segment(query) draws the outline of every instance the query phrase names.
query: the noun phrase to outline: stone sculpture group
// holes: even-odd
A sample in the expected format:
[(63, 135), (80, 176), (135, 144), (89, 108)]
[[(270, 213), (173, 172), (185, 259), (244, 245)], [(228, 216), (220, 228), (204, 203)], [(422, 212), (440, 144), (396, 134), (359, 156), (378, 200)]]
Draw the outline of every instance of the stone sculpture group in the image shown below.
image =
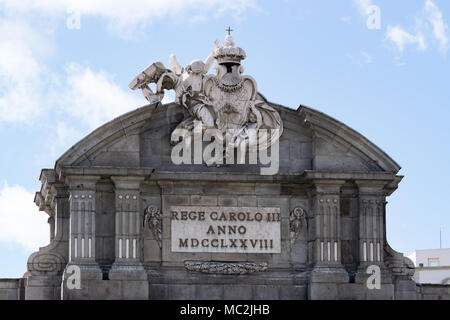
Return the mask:
[[(219, 46), (218, 41), (214, 41), (214, 49), (205, 61), (195, 60), (183, 68), (179, 63), (175, 56), (171, 55), (169, 59), (169, 68), (166, 68), (162, 62), (156, 62), (133, 79), (129, 86), (132, 90), (141, 89), (143, 94), (150, 103), (160, 102), (164, 96), (164, 90), (175, 90), (175, 102), (188, 110), (190, 116), (180, 123), (172, 133), (171, 144), (181, 143), (180, 136), (186, 141), (193, 135), (195, 124), (199, 120), (203, 129), (216, 129), (220, 134), (214, 136), (226, 145), (225, 151), (236, 148), (247, 149), (251, 152), (265, 150), (278, 141), (283, 131), (282, 121), (277, 111), (266, 103), (264, 99), (258, 94), (256, 81), (252, 77), (242, 74), (244, 69), (240, 62), (247, 56), (242, 48), (235, 46), (232, 36), (227, 34), (223, 46)], [(269, 132), (266, 139), (252, 139), (252, 134), (256, 135), (261, 128)], [(215, 75), (207, 74), (216, 60)], [(150, 82), (157, 84), (155, 93), (149, 86)]]

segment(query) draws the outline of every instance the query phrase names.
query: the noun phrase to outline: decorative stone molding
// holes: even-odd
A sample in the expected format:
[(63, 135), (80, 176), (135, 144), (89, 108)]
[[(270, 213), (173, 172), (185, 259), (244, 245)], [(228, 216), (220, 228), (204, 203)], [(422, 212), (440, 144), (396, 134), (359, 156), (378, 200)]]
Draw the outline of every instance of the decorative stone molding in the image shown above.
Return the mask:
[(144, 214), (144, 218), (143, 225), (144, 227), (148, 227), (151, 231), (154, 237), (157, 241), (160, 248), (162, 248), (162, 216), (160, 210), (155, 206), (149, 206), (145, 209)]
[(392, 249), (389, 244), (384, 245), (385, 262), (387, 267), (391, 272), (393, 276), (400, 277), (408, 279), (412, 279), (415, 272), (415, 267), (413, 262), (402, 254)]
[(42, 170), (40, 180), (42, 183), (41, 191), (36, 193), (34, 200), (40, 211), (44, 211), (49, 215), (48, 222), (50, 226), (50, 243), (46, 246), (40, 247), (38, 251), (30, 255), (27, 262), (27, 274), (33, 276), (61, 276), (68, 260), (68, 196), (66, 186), (57, 180), (56, 176), (53, 170), (46, 169)]
[(257, 263), (253, 262), (223, 262), (201, 261), (185, 261), (185, 268), (190, 271), (205, 273), (210, 274), (235, 275), (249, 274), (257, 272), (262, 272), (267, 270), (268, 266), (266, 262)]
[(67, 263), (63, 256), (55, 252), (50, 252), (44, 249), (47, 248), (41, 248), (41, 250), (32, 254), (29, 258), (27, 264), (27, 270), (33, 275), (61, 275)]
[(307, 228), (307, 224), (306, 213), (304, 209), (300, 207), (296, 207), (291, 211), (290, 216), (290, 221), (289, 225), (291, 233), (291, 244), (295, 243), (299, 238), (304, 228)]

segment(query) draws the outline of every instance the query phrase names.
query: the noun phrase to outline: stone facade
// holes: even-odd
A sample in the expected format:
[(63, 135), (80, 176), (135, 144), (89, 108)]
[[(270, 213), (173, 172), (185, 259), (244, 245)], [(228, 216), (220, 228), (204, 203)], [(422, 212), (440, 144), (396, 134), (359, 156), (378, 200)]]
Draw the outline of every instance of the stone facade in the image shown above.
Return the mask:
[[(421, 295), (412, 279), (414, 267), (409, 259), (391, 249), (386, 240), (386, 200), (396, 189), (402, 177), (397, 175), (401, 167), (370, 141), (338, 121), (320, 112), (304, 106), (294, 110), (267, 101), (256, 89), (256, 83), (250, 76), (241, 76), (240, 60), (246, 57), (243, 50), (235, 47), (230, 36), (222, 47), (217, 46), (205, 63), (196, 61), (182, 69), (172, 57), (170, 70), (156, 62), (129, 84), (132, 89), (142, 89), (150, 104), (123, 115), (104, 125), (76, 144), (57, 160), (54, 169), (44, 169), (41, 175), (42, 189), (36, 194), (35, 203), (49, 215), (50, 244), (30, 256), (25, 279), (15, 282), (1, 281), (0, 294), (8, 298), (43, 299), (418, 299)], [(278, 171), (274, 174), (262, 174), (265, 164), (220, 164), (222, 156), (200, 164), (175, 164), (172, 157), (175, 130), (186, 129), (184, 139), (197, 135), (193, 120), (230, 134), (232, 148), (243, 146), (252, 150), (251, 130), (274, 129), (277, 135), (270, 135), (264, 148), (279, 146)], [(203, 220), (206, 211), (213, 220), (222, 212), (227, 223), (220, 223), (200, 234), (199, 222)], [(380, 268), (380, 289), (368, 289), (368, 267)], [(176, 89), (176, 103), (161, 105), (163, 89)], [(205, 75), (213, 58), (218, 61), (217, 76)], [(177, 226), (174, 218), (199, 220)], [(156, 81), (158, 90), (154, 94), (147, 85)], [(228, 224), (242, 218), (246, 223)], [(228, 148), (223, 157), (230, 159)], [(189, 240), (193, 248), (185, 249)]]
[[(220, 167), (209, 167), (205, 165), (173, 165), (170, 160), (170, 132), (183, 117), (185, 111), (175, 104), (163, 105), (157, 103), (136, 110), (114, 120), (93, 132), (58, 159), (54, 169), (43, 169), (41, 176), (42, 187), (35, 200), (40, 209), (48, 213), (52, 232), (49, 245), (30, 256), (24, 289), (24, 299), (316, 299), (386, 299), (419, 298), (415, 283), (410, 279), (414, 268), (408, 260), (391, 249), (386, 241), (386, 199), (396, 188), (402, 177), (396, 175), (400, 167), (373, 144), (343, 124), (315, 110), (302, 106), (297, 111), (271, 104), (280, 114), (284, 124), (284, 132), (280, 139), (280, 169), (278, 174), (265, 176), (249, 165), (232, 165)], [(281, 248), (279, 253), (251, 253), (171, 252), (171, 206), (280, 208)], [(382, 271), (381, 290), (367, 290), (368, 265), (379, 265)], [(81, 289), (67, 289), (65, 272), (72, 264), (81, 268)], [(150, 206), (158, 215), (145, 215)]]

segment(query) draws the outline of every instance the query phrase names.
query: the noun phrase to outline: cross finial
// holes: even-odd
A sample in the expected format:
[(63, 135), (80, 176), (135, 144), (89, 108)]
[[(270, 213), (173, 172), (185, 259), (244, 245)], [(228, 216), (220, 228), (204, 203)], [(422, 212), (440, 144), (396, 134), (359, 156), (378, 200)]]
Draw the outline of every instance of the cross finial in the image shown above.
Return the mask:
[(229, 36), (230, 34), (231, 36), (231, 32), (233, 31), (233, 28), (232, 30), (230, 26), (224, 31), (227, 31)]

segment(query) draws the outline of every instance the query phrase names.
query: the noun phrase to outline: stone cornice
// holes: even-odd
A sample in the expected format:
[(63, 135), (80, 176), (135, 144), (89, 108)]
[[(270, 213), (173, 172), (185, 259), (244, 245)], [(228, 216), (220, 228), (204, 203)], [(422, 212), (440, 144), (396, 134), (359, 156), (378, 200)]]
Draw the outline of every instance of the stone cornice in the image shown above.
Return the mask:
[(308, 170), (303, 172), (270, 176), (251, 173), (231, 173), (185, 172), (179, 172), (157, 171), (152, 168), (127, 168), (121, 167), (117, 168), (111, 167), (62, 167), (60, 173), (60, 180), (67, 176), (98, 176), (103, 178), (118, 177), (132, 177), (132, 179), (143, 177), (147, 180), (156, 181), (206, 181), (229, 182), (250, 182), (273, 183), (310, 183), (314, 181), (327, 181), (333, 184), (332, 180), (357, 181), (367, 181), (367, 183), (371, 183), (375, 181), (383, 182), (390, 188), (396, 187), (403, 177), (387, 172), (343, 172), (321, 171), (314, 171)]
[(388, 172), (342, 172), (324, 171), (320, 171), (306, 170), (303, 174), (305, 180), (345, 180), (372, 181), (376, 180), (381, 181), (385, 181), (386, 183), (393, 182), (404, 177), (400, 176), (396, 176), (395, 174)]
[(102, 177), (121, 176), (150, 176), (154, 172), (154, 168), (135, 168), (113, 167), (88, 167), (68, 166), (60, 168), (59, 177), (62, 181), (66, 176), (81, 176), (90, 175)]

